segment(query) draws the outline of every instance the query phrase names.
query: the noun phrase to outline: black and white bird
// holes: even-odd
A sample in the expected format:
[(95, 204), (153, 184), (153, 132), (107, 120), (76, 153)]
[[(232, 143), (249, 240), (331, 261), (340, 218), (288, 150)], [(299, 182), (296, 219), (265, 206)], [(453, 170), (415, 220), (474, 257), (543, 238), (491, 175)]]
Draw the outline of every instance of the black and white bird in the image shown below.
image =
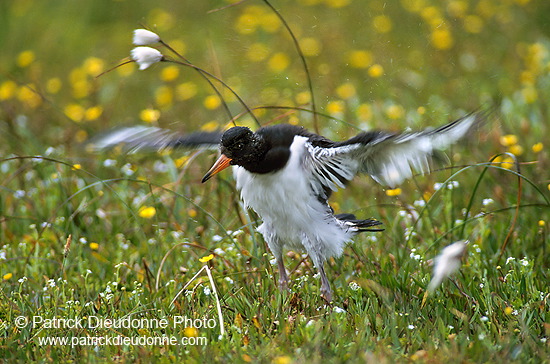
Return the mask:
[(224, 132), (202, 132), (183, 135), (168, 130), (151, 127), (135, 127), (119, 129), (93, 141), (91, 147), (98, 151), (121, 145), (128, 153), (143, 150), (161, 150), (169, 148), (219, 148), (221, 155), (201, 181), (205, 181), (232, 164), (237, 187), (246, 206), (252, 208), (264, 222), (258, 228), (278, 262), (279, 276), (279, 286), (283, 289), (288, 287), (288, 276), (283, 263), (283, 248), (306, 250), (320, 274), (322, 296), (328, 301), (332, 301), (332, 292), (324, 268), (324, 262), (330, 257), (338, 257), (356, 234), (366, 231), (380, 231), (380, 222), (372, 219), (361, 220), (350, 214), (335, 214), (328, 202), (331, 192), (343, 187), (358, 174), (368, 174), (378, 183), (393, 188), (415, 173), (425, 173), (430, 171), (433, 160), (443, 156), (442, 150), (467, 135), (484, 117), (480, 114), (473, 113), (436, 129), (429, 129), (418, 132), (395, 133), (380, 131), (363, 132), (345, 141), (336, 142), (297, 126), (282, 124), (263, 127), (254, 132), (246, 127), (233, 127)]

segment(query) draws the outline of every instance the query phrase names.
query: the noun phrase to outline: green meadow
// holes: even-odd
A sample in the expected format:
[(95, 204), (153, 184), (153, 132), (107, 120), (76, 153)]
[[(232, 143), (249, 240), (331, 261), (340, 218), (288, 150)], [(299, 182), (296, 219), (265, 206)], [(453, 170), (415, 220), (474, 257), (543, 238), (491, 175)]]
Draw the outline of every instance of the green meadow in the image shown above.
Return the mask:
[[(327, 363), (331, 362), (404, 363), (550, 363), (550, 244), (550, 102), (550, 2), (531, 0), (371, 1), (349, 0), (192, 0), (172, 1), (88, 0), (84, 1), (2, 0), (0, 8), (0, 360), (8, 362), (144, 362)], [(325, 267), (335, 294), (329, 305), (319, 296), (320, 282), (312, 263), (303, 252), (289, 251), (284, 258), (291, 277), (290, 291), (278, 291), (274, 258), (256, 229), (259, 217), (242, 205), (230, 172), (223, 172), (203, 185), (201, 179), (217, 157), (215, 152), (189, 150), (126, 154), (119, 148), (103, 153), (91, 153), (86, 142), (116, 127), (136, 125), (156, 126), (186, 133), (224, 129), (236, 125), (297, 124), (339, 141), (365, 130), (418, 130), (438, 126), (475, 111), (488, 113), (487, 120), (476, 132), (447, 151), (449, 161), (425, 176), (420, 175), (391, 190), (362, 175), (331, 197), (333, 210), (381, 220), (386, 231), (359, 235), (340, 258), (328, 260)], [(166, 45), (154, 44), (166, 59), (142, 71), (129, 59), (134, 28), (154, 30)], [(470, 241), (459, 270), (429, 294), (434, 259), (445, 246), (463, 239)]]

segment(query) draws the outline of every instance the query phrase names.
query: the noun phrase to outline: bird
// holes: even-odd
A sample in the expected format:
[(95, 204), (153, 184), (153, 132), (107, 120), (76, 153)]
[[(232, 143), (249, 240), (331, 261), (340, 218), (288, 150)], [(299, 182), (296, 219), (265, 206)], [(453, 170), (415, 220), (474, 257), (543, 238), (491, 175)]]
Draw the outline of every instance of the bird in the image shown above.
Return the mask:
[(378, 232), (383, 230), (381, 222), (373, 218), (361, 219), (350, 213), (336, 214), (328, 202), (332, 192), (345, 187), (356, 175), (366, 174), (385, 187), (394, 188), (416, 173), (424, 174), (431, 171), (435, 161), (445, 160), (444, 149), (462, 139), (473, 130), (485, 119), (483, 113), (473, 112), (440, 127), (413, 132), (408, 131), (399, 133), (379, 130), (364, 131), (344, 141), (334, 141), (296, 125), (282, 124), (263, 126), (255, 131), (243, 126), (234, 126), (224, 131), (202, 132), (184, 134), (156, 127), (137, 126), (121, 128), (98, 137), (89, 144), (94, 151), (106, 150), (118, 146), (128, 153), (143, 151), (159, 151), (178, 148), (219, 149), (219, 157), (202, 179), (203, 184), (223, 170), (232, 166), (237, 189), (246, 207), (253, 209), (263, 222), (257, 227), (275, 258), (279, 273), (278, 285), (283, 291), (289, 287), (289, 278), (283, 262), (284, 249), (306, 251), (320, 275), (320, 295), (328, 302), (332, 302), (333, 294), (324, 267), (327, 258), (341, 256), (346, 245), (351, 242), (354, 236), (362, 232)]

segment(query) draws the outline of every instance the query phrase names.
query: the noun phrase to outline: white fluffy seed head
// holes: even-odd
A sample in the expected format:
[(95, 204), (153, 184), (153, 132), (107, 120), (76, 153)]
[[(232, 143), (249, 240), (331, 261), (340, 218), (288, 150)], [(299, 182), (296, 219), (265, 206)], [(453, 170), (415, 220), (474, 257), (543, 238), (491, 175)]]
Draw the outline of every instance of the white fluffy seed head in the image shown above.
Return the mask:
[(159, 42), (160, 41), (160, 37), (155, 33), (151, 31), (144, 29), (135, 29), (133, 35), (133, 44), (138, 46), (142, 46), (151, 45)]
[(145, 70), (153, 64), (162, 61), (163, 57), (162, 53), (156, 49), (150, 47), (141, 46), (133, 48), (131, 52), (131, 57), (138, 65), (140, 70)]
[(442, 250), (439, 256), (435, 257), (435, 263), (433, 273), (433, 277), (428, 287), (429, 292), (435, 290), (442, 282), (445, 279), (454, 273), (460, 268), (462, 257), (466, 250), (468, 242), (467, 240), (461, 240), (449, 245)]

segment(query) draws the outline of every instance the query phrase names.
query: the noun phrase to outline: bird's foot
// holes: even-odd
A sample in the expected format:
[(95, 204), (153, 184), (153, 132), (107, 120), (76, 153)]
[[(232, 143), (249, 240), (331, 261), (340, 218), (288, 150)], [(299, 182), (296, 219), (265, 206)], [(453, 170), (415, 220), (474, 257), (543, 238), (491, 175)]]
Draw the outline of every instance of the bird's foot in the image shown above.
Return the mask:
[(282, 291), (288, 290), (289, 286), (289, 279), (285, 268), (283, 264), (282, 263), (282, 259), (281, 259), (278, 264), (279, 270), (279, 279), (278, 281), (279, 285), (279, 289)]
[(321, 297), (326, 300), (329, 305), (332, 301), (332, 291), (330, 287), (330, 284), (326, 275), (324, 269), (322, 265), (320, 265), (319, 268), (319, 272), (321, 276), (321, 290), (320, 288), (321, 293)]
[(321, 287), (321, 296), (329, 305), (332, 301), (332, 291), (329, 286), (325, 287)]
[(288, 278), (284, 279), (281, 279), (281, 277), (278, 281), (279, 289), (282, 291), (288, 290), (289, 288), (289, 282)]

